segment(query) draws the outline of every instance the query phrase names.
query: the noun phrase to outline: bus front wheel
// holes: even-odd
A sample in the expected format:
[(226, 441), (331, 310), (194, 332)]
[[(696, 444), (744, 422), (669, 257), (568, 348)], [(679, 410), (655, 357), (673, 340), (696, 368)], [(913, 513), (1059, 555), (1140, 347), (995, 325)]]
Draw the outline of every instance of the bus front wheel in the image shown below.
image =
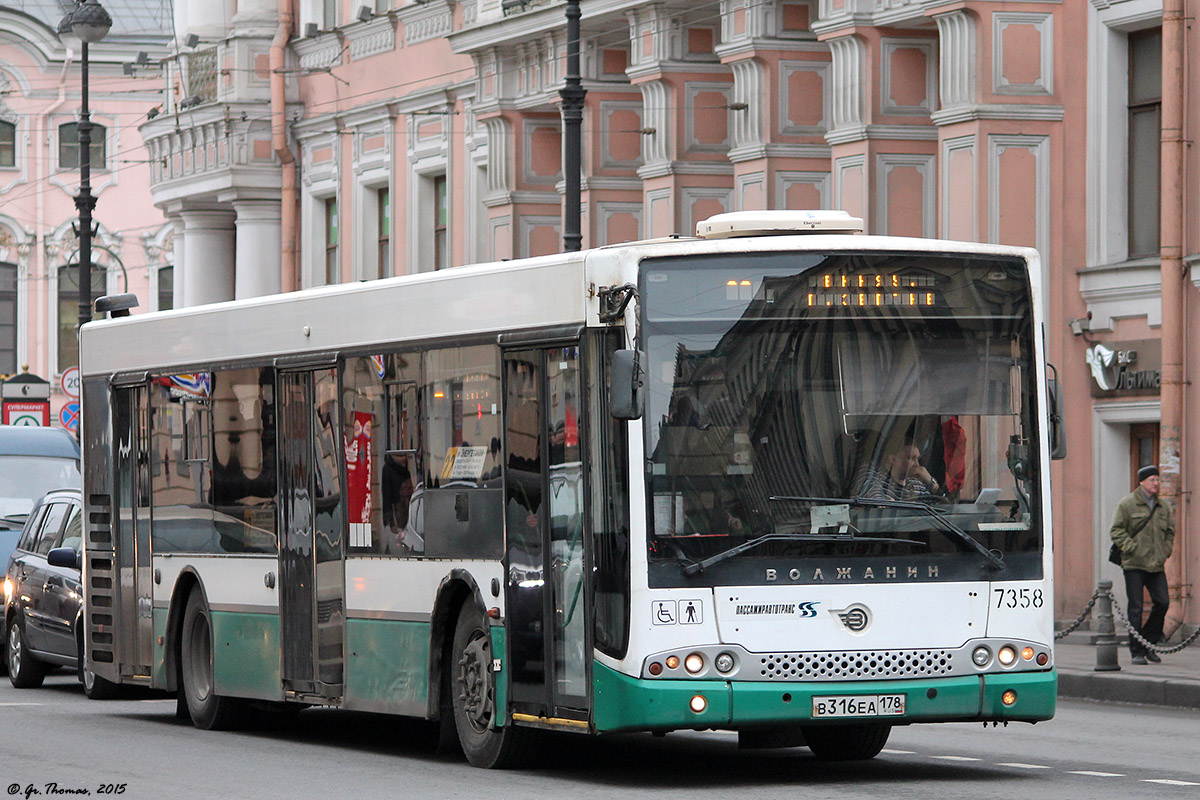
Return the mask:
[(841, 761), (864, 760), (873, 758), (880, 753), (890, 736), (891, 724), (871, 722), (840, 725), (804, 727), (803, 732), (807, 745), (816, 757), (823, 761)]
[(236, 700), (217, 695), (214, 690), (213, 650), (211, 616), (201, 589), (197, 586), (192, 589), (183, 618), (180, 653), (182, 686), (188, 712), (195, 727), (205, 730), (220, 730), (230, 728), (235, 724), (238, 711)]
[(529, 732), (502, 722), (503, 709), (496, 709), (495, 675), (492, 670), (492, 657), (490, 627), (481, 613), (469, 602), (463, 604), (458, 616), (447, 671), (450, 684), (454, 722), (460, 744), (469, 764), (486, 768), (503, 768), (515, 766), (522, 761)]

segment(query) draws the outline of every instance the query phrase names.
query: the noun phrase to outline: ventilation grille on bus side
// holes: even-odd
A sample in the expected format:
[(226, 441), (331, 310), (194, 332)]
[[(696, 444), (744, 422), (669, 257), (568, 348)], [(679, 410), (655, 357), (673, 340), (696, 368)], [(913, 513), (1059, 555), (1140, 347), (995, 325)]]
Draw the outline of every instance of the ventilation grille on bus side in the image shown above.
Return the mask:
[(946, 650), (880, 650), (876, 651), (795, 653), (766, 654), (760, 656), (760, 674), (762, 680), (841, 680), (858, 678), (893, 679), (948, 675), (953, 672), (953, 652)]
[(91, 647), (92, 661), (99, 663), (112, 663), (115, 659), (114, 623), (115, 595), (117, 586), (111, 524), (111, 498), (107, 495), (92, 495), (87, 499), (90, 510), (87, 521), (85, 552), (86, 562), (86, 606), (88, 617), (86, 624)]

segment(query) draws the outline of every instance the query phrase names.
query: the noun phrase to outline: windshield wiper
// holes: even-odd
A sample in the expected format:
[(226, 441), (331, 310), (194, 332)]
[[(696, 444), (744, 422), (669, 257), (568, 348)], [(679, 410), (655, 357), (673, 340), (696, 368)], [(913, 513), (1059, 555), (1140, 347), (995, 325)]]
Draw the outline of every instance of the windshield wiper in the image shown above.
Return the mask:
[(915, 540), (890, 537), (866, 537), (847, 532), (830, 534), (818, 533), (770, 533), (754, 538), (700, 561), (691, 561), (683, 564), (683, 570), (686, 575), (691, 576), (701, 573), (704, 569), (770, 541), (813, 542), (843, 542), (856, 543), (865, 542), (904, 543), (916, 546), (927, 547), (925, 543)]
[(959, 526), (944, 517), (938, 509), (926, 503), (914, 501), (899, 501), (880, 499), (858, 498), (837, 498), (798, 496), (771, 496), (769, 500), (782, 502), (786, 501), (840, 504), (862, 507), (894, 508), (920, 511), (938, 523), (944, 531), (965, 543), (985, 558), (992, 569), (1001, 570), (1006, 568), (1001, 553), (985, 547)]

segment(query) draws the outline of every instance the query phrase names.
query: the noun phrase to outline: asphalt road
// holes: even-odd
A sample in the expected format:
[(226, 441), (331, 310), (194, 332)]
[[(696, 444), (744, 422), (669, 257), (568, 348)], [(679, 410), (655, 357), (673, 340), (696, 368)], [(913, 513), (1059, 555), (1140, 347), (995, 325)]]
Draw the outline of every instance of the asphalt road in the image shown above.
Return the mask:
[(1065, 701), (1054, 721), (985, 729), (977, 723), (896, 728), (885, 752), (871, 762), (823, 765), (805, 750), (740, 751), (733, 734), (716, 732), (618, 736), (600, 740), (564, 735), (547, 740), (543, 765), (519, 772), (489, 772), (470, 768), (458, 758), (437, 753), (432, 728), (427, 724), (331, 710), (311, 709), (293, 718), (276, 719), (236, 733), (202, 732), (176, 720), (174, 700), (153, 699), (95, 702), (86, 700), (72, 675), (51, 675), (42, 689), (18, 691), (0, 678), (0, 797), (119, 796), (126, 798), (439, 798), (610, 798), (614, 797), (817, 798), (1071, 798), (1192, 798), (1200, 796), (1200, 761), (1197, 757), (1200, 712)]

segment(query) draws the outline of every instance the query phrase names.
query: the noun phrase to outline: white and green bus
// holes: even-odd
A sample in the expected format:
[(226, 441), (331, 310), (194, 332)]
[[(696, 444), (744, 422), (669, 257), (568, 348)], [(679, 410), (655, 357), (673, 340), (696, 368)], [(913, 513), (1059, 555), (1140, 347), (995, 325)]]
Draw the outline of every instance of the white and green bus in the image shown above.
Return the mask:
[(1056, 393), (1045, 372), (1039, 258), (1029, 249), (857, 234), (862, 222), (835, 211), (723, 214), (701, 223), (697, 237), (650, 241), (98, 321), (82, 328), (86, 637), (89, 694), (131, 683), (176, 692), (198, 728), (227, 728), (256, 710), (321, 705), (439, 720), (476, 766), (506, 766), (522, 757), (534, 728), (582, 734), (689, 729), (737, 730), (745, 746), (807, 746), (821, 759), (873, 758), (894, 726), (929, 721), (1044, 721), (1055, 713), (1049, 470)]

